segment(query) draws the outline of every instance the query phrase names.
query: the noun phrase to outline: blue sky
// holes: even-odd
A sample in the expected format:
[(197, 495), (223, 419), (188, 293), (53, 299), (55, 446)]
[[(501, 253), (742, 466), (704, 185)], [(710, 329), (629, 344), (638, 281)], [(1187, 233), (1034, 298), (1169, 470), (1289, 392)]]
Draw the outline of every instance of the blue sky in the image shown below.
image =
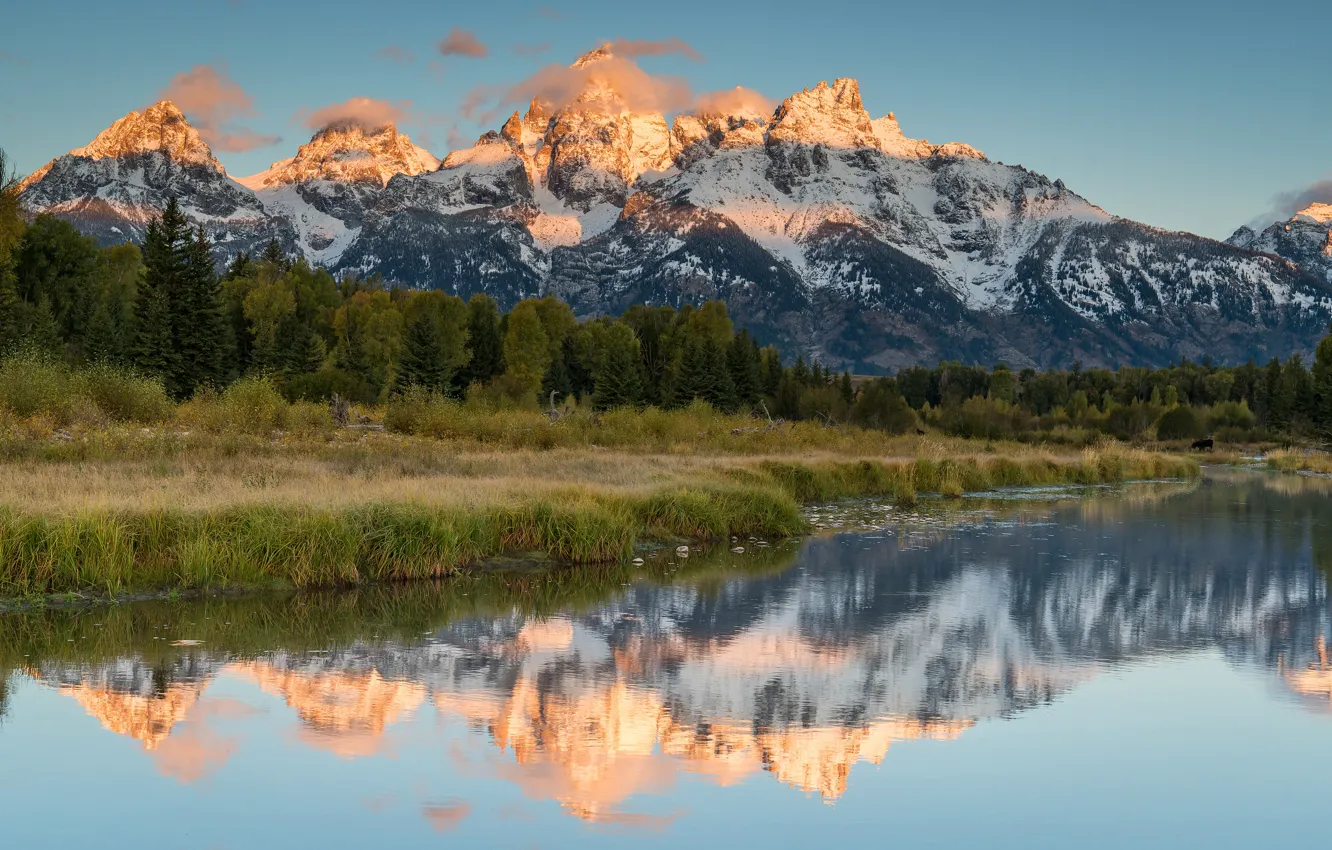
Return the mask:
[[(933, 141), (966, 141), (1002, 162), (1021, 164), (1054, 178), (1114, 213), (1159, 226), (1220, 237), (1276, 208), (1276, 195), (1304, 190), (1332, 174), (1332, 111), (1326, 107), (1326, 8), (1303, 0), (1268, 8), (1256, 3), (1129, 0), (1105, 3), (881, 2), (802, 3), (699, 0), (647, 3), (560, 0), (494, 3), (213, 0), (98, 3), (70, 0), (54, 11), (46, 3), (9, 4), (0, 35), (0, 144), (25, 172), (90, 139), (117, 117), (153, 102), (176, 75), (202, 64), (223, 70), (252, 101), (252, 114), (235, 117), (235, 127), (283, 139), (276, 145), (218, 155), (232, 175), (248, 175), (293, 152), (311, 133), (295, 116), (356, 96), (412, 103), (403, 128), (439, 156), (488, 128), (460, 114), (467, 95), (480, 85), (513, 85), (550, 62), (566, 63), (602, 41), (681, 39), (703, 56), (699, 61), (678, 53), (639, 60), (647, 72), (684, 77), (698, 93), (743, 85), (778, 100), (797, 90), (844, 75), (859, 78), (867, 108), (876, 116), (894, 110), (908, 135)], [(473, 34), (488, 50), (483, 58), (440, 55), (437, 46), (454, 28)], [(410, 62), (379, 55), (390, 45), (415, 56)]]

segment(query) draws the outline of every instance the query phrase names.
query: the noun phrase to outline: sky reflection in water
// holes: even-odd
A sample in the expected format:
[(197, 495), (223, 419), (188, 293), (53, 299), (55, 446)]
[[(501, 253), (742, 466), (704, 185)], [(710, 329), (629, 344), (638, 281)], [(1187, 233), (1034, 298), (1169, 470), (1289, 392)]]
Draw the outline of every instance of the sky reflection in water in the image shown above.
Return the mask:
[(1332, 757), (1332, 673), (1325, 571), (1332, 560), (1332, 506), (1328, 482), (1224, 472), (1199, 486), (1145, 485), (1084, 501), (1037, 504), (1017, 500), (942, 522), (915, 523), (676, 565), (650, 560), (648, 579), (611, 568), (572, 587), (531, 575), (451, 585), (371, 589), (349, 594), (133, 605), (90, 611), (0, 616), (0, 665), (11, 671), (0, 726), (0, 801), (7, 846), (332, 847), (367, 845), (533, 847), (644, 844), (805, 846), (839, 840), (937, 847), (1243, 847), (1304, 843), (1321, 834)]

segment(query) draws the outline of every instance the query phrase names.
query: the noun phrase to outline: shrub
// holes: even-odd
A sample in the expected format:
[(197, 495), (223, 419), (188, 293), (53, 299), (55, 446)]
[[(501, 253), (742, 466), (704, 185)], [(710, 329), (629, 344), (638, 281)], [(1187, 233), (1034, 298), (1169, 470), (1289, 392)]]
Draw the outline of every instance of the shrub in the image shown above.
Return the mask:
[(25, 418), (40, 413), (53, 414), (68, 408), (73, 396), (69, 370), (64, 365), (40, 355), (24, 353), (4, 360), (0, 367), (0, 404), (21, 418)]
[(327, 366), (317, 372), (297, 375), (287, 379), (282, 388), (283, 393), (290, 401), (328, 401), (334, 394), (351, 401), (362, 403), (373, 403), (378, 395), (368, 382), (338, 368)]
[(59, 428), (75, 423), (100, 424), (108, 420), (148, 422), (158, 422), (170, 417), (172, 405), (160, 380), (142, 377), (127, 369), (101, 364), (76, 371), (57, 361), (35, 354), (23, 354), (0, 362), (0, 405), (20, 418), (40, 416)]
[(850, 421), (862, 427), (878, 429), (893, 434), (903, 434), (920, 426), (917, 417), (896, 387), (896, 383), (886, 379), (878, 379), (869, 382), (862, 388), (849, 416)]
[(263, 434), (285, 427), (288, 405), (268, 377), (247, 377), (237, 381), (220, 394), (210, 389), (203, 390), (182, 407), (179, 414), (181, 421), (208, 431), (238, 433)]
[(79, 373), (75, 382), (83, 393), (92, 400), (103, 413), (115, 420), (151, 423), (161, 422), (169, 418), (173, 410), (173, 405), (160, 379), (143, 377), (128, 370), (104, 364), (97, 364)]
[(1157, 437), (1162, 440), (1192, 440), (1205, 436), (1206, 429), (1205, 424), (1194, 410), (1186, 405), (1180, 405), (1167, 410), (1157, 422)]

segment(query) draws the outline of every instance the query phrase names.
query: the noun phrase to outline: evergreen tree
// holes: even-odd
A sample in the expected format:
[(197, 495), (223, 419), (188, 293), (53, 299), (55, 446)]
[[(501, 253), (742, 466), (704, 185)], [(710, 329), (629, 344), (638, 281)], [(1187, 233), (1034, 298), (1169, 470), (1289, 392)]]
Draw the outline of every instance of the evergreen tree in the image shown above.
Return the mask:
[(18, 294), (16, 278), (13, 267), (14, 250), (20, 245), (26, 228), (26, 224), (20, 199), (20, 179), (10, 166), (4, 151), (0, 148), (0, 355), (17, 345), (21, 320), (21, 300)]
[(556, 393), (556, 399), (568, 398), (574, 394), (574, 390), (566, 357), (572, 350), (569, 344), (570, 340), (567, 336), (560, 348), (559, 353), (552, 361), (543, 379), (541, 387), (541, 399), (544, 403), (549, 401), (552, 393)]
[(761, 386), (763, 395), (770, 398), (775, 398), (778, 393), (780, 384), (785, 371), (781, 363), (780, 352), (773, 346), (769, 345), (761, 350)]
[(177, 388), (171, 383), (178, 371), (178, 356), (173, 333), (172, 314), (169, 290), (178, 283), (181, 270), (175, 247), (184, 225), (174, 198), (168, 201), (167, 213), (149, 223), (144, 240), (144, 274), (135, 296), (135, 339), (131, 352), (132, 363), (145, 374), (162, 378), (170, 392), (176, 393)]
[(227, 349), (227, 330), (221, 307), (221, 295), (212, 258), (210, 240), (200, 227), (192, 235), (187, 232), (179, 248), (182, 258), (178, 288), (168, 291), (178, 349), (177, 370), (171, 382), (177, 394), (184, 397), (191, 395), (202, 385), (219, 385), (224, 375), (224, 359)]
[(853, 405), (856, 400), (856, 392), (849, 371), (844, 371), (839, 382), (839, 394), (843, 403), (848, 406)]
[(274, 238), (269, 241), (260, 257), (260, 261), (280, 268), (285, 271), (289, 265), (289, 261), (286, 255), (277, 239)]
[(94, 362), (119, 363), (124, 359), (125, 353), (123, 341), (113, 321), (110, 308), (106, 299), (101, 299), (90, 321), (85, 348), (87, 358)]
[(800, 414), (800, 402), (803, 385), (797, 374), (792, 368), (784, 372), (780, 380), (774, 400), (774, 407), (773, 414), (779, 417), (787, 419), (798, 419)]
[(762, 366), (758, 346), (745, 328), (733, 337), (727, 349), (727, 365), (730, 376), (736, 403), (743, 407), (751, 407), (757, 403), (761, 392)]
[(503, 372), (503, 352), (498, 307), (494, 299), (482, 292), (472, 296), (468, 303), (467, 334), (471, 357), (466, 367), (457, 373), (461, 390), (474, 383), (485, 383)]
[(802, 387), (807, 387), (811, 385), (811, 373), (802, 355), (797, 357), (797, 359), (791, 370), (791, 375), (798, 385)]
[(12, 273), (0, 262), (0, 357), (19, 343), (22, 303), (18, 296)]
[(706, 383), (703, 398), (718, 410), (733, 411), (737, 406), (737, 398), (734, 384), (727, 366), (727, 351), (715, 337), (710, 336), (705, 338), (701, 346), (706, 378)]
[(1315, 400), (1314, 426), (1318, 433), (1326, 439), (1332, 439), (1332, 327), (1329, 335), (1320, 341), (1316, 351), (1312, 374), (1312, 381)]
[(327, 357), (327, 349), (323, 340), (308, 324), (296, 323), (295, 340), (290, 349), (285, 372), (290, 376), (318, 372), (325, 364)]
[(642, 397), (641, 355), (637, 338), (628, 326), (617, 322), (609, 330), (605, 354), (596, 377), (593, 398), (594, 407), (599, 410), (636, 406)]
[(1272, 430), (1283, 431), (1289, 426), (1294, 404), (1293, 394), (1288, 394), (1289, 387), (1283, 383), (1281, 362), (1274, 357), (1263, 370), (1260, 395), (1260, 418), (1265, 426)]
[(422, 309), (408, 327), (404, 340), (402, 355), (400, 359), (394, 385), (396, 391), (401, 392), (411, 387), (419, 387), (428, 391), (442, 393), (447, 391), (450, 375), (444, 361), (442, 343), (437, 321), (429, 311)]
[(239, 251), (228, 266), (227, 270), (224, 276), (224, 280), (233, 280), (239, 278), (248, 276), (250, 274), (252, 262), (250, 256), (247, 252)]

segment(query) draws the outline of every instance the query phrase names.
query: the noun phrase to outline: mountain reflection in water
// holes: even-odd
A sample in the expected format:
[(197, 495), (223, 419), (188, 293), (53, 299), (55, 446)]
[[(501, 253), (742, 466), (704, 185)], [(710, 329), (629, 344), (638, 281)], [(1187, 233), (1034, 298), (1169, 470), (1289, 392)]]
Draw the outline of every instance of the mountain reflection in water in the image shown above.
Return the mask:
[[(21, 711), (24, 693), (53, 690), (76, 702), (108, 732), (137, 740), (160, 774), (186, 785), (219, 776), (247, 745), (250, 725), (281, 726), (290, 743), (354, 761), (394, 756), (403, 749), (435, 746), (456, 773), (514, 783), (530, 801), (551, 801), (582, 821), (632, 828), (669, 828), (682, 814), (667, 805), (645, 813), (630, 802), (668, 794), (685, 774), (727, 789), (763, 775), (834, 804), (854, 783), (857, 762), (882, 763), (899, 741), (955, 741), (984, 721), (1014, 717), (1066, 695), (1103, 673), (1155, 657), (1218, 650), (1230, 665), (1263, 670), (1279, 693), (1319, 713), (1332, 711), (1326, 572), (1332, 561), (1332, 491), (1326, 481), (1218, 471), (1200, 485), (1133, 485), (1118, 495), (1073, 502), (976, 506), (944, 523), (818, 538), (794, 545), (668, 564), (668, 551), (641, 572), (611, 567), (569, 589), (538, 574), (320, 595), (128, 605), (107, 609), (0, 616), (0, 662), (14, 671), (0, 697), (12, 704), (0, 727), (0, 744), (37, 720)], [(435, 830), (450, 830), (475, 814), (467, 800), (424, 801), (420, 811)], [(440, 729), (471, 730), (445, 747)], [(179, 637), (204, 640), (199, 646), (172, 647)]]

